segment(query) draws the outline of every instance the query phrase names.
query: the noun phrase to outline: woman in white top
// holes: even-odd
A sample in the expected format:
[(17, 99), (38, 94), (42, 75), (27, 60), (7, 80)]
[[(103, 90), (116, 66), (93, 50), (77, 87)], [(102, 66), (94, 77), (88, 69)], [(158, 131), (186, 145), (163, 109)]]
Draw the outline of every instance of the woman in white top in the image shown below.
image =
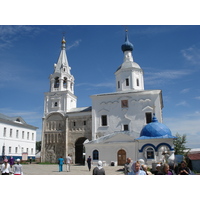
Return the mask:
[(8, 159), (4, 159), (4, 162), (1, 167), (1, 171), (2, 175), (9, 175), (10, 171), (10, 164), (8, 163)]
[(23, 175), (22, 166), (20, 163), (20, 159), (15, 160), (18, 162), (14, 165), (14, 170), (13, 168), (14, 172), (14, 175)]

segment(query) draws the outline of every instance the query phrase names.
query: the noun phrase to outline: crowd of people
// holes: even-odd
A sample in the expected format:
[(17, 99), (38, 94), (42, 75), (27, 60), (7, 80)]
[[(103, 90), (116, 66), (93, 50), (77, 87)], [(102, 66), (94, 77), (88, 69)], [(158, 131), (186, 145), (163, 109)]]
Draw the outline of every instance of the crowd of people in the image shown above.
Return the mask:
[(173, 163), (159, 163), (156, 165), (156, 169), (155, 171), (149, 170), (148, 169), (147, 165), (144, 164), (143, 159), (141, 162), (140, 160), (132, 163), (131, 160), (131, 158), (127, 158), (127, 161), (125, 165), (124, 166), (124, 174), (127, 175), (191, 175), (191, 171), (187, 166), (186, 162), (184, 161), (181, 162), (179, 166), (177, 166)]
[[(148, 169), (148, 166), (144, 164), (144, 160), (141, 159), (137, 161), (133, 162), (132, 162), (131, 158), (127, 158), (127, 160), (124, 166), (124, 174), (127, 175), (190, 175), (192, 174), (191, 170), (187, 167), (187, 163), (184, 161), (181, 162), (179, 166), (177, 164), (177, 166), (173, 163), (159, 163), (156, 165), (156, 169), (155, 171)], [(93, 170), (93, 175), (105, 175), (105, 171), (102, 164), (102, 161), (98, 161), (97, 164), (97, 165)], [(87, 160), (88, 168), (90, 172), (91, 169), (91, 157), (89, 156)]]
[[(137, 161), (133, 162), (132, 162), (131, 158), (127, 158), (125, 165), (123, 170), (125, 175), (188, 175), (192, 174), (191, 170), (187, 167), (186, 161), (182, 161), (179, 166), (178, 166), (173, 163), (157, 163), (156, 168), (153, 172), (152, 168), (151, 170), (144, 164), (144, 160), (141, 159)], [(20, 163), (20, 159), (18, 159), (14, 160), (11, 156), (10, 159), (4, 159), (0, 169), (2, 175), (8, 175), (12, 174), (17, 175), (23, 175), (22, 165)], [(69, 172), (70, 170), (70, 166), (72, 163), (72, 159), (70, 155), (68, 155), (65, 159), (61, 156), (58, 160), (59, 172), (63, 172), (63, 166), (66, 162), (66, 171)], [(98, 160), (97, 164), (98, 165), (93, 168), (92, 173), (94, 175), (104, 175), (106, 174), (102, 161)], [(86, 161), (87, 162), (88, 170), (91, 171), (92, 160), (90, 156), (89, 156)]]
[[(65, 158), (67, 159), (63, 159), (62, 155), (58, 160), (59, 170), (59, 172), (62, 172), (63, 170), (63, 166), (66, 162), (66, 169), (68, 173), (70, 170), (70, 166), (72, 163), (72, 159), (70, 154), (67, 154), (69, 155)], [(105, 170), (104, 170), (102, 161), (98, 161), (97, 165), (93, 170), (93, 175), (105, 175)], [(92, 160), (90, 156), (89, 156), (87, 160), (87, 163), (89, 171), (91, 170), (91, 162)]]
[(22, 165), (20, 163), (20, 159), (16, 159), (16, 163), (13, 158), (12, 156), (8, 161), (8, 159), (4, 159), (0, 169), (1, 170), (1, 174), (4, 175), (8, 175), (12, 174), (13, 175), (23, 175)]

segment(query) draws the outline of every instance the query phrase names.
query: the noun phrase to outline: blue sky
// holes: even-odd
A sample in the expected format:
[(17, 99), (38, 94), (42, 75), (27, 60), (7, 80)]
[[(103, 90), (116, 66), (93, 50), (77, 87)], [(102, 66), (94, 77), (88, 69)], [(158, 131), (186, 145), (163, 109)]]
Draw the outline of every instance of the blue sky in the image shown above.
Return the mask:
[(200, 26), (184, 25), (127, 25), (129, 26), (118, 25), (114, 26), (110, 25), (99, 26), (101, 25), (82, 26), (78, 25), (45, 25), (8, 26), (2, 25), (0, 28), (0, 69), (1, 73), (0, 86), (1, 99), (0, 104), (0, 113), (10, 116), (20, 116), (29, 124), (39, 127), (37, 131), (37, 140), (40, 140), (41, 136), (42, 121), (44, 100), (44, 92), (49, 92), (49, 76), (53, 71), (53, 66), (57, 61), (60, 51), (62, 36), (64, 31), (67, 44), (67, 55), (69, 64), (71, 67), (71, 72), (75, 78), (75, 94), (78, 98), (78, 107), (92, 106), (90, 96), (94, 94), (113, 92), (115, 91), (115, 78), (114, 73), (119, 66), (123, 61), (123, 54), (121, 50), (121, 46), (124, 42), (125, 34), (124, 30), (128, 26), (129, 34), (129, 39), (134, 46), (133, 55), (134, 59), (144, 71), (145, 90), (157, 89), (161, 89), (163, 93), (164, 108), (163, 109), (163, 121), (171, 130), (174, 136), (177, 132), (180, 134), (187, 134), (187, 146), (191, 148), (200, 148), (200, 88), (199, 84), (200, 70)]

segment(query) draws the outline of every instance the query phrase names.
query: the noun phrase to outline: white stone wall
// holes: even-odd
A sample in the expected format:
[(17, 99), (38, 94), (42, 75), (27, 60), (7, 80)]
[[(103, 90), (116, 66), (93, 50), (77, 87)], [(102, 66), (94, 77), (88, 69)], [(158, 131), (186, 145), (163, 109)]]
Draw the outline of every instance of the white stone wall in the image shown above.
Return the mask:
[[(15, 126), (4, 123), (0, 123), (0, 156), (2, 153), (2, 147), (5, 146), (5, 155), (8, 156), (14, 156), (21, 157), (23, 152), (27, 152), (28, 149), (28, 156), (32, 156), (33, 157), (35, 156), (36, 140), (36, 130), (31, 129), (22, 127), (21, 126), (17, 126), (17, 122)], [(4, 128), (6, 128), (6, 136), (4, 136)], [(10, 135), (10, 131), (12, 128), (12, 135)], [(24, 136), (22, 139), (23, 131), (24, 132)], [(17, 130), (18, 132), (18, 137), (17, 134)], [(28, 135), (29, 132), (29, 137)], [(17, 152), (16, 150), (17, 148)]]
[[(154, 112), (159, 122), (162, 122), (162, 96), (160, 90), (152, 90), (148, 91), (138, 92), (116, 93), (109, 94), (95, 95), (91, 96), (92, 100), (92, 121), (93, 119), (92, 127), (93, 139), (119, 131), (123, 131), (125, 124), (128, 124), (131, 135), (135, 138), (139, 137), (142, 129), (146, 123), (146, 117), (144, 113), (149, 112), (153, 114)], [(102, 126), (101, 121), (101, 115), (107, 115), (107, 126)], [(122, 100), (128, 100), (128, 107), (122, 108), (121, 103)]]
[(96, 165), (98, 161), (98, 160), (93, 160), (93, 152), (94, 150), (98, 150), (99, 152), (99, 160), (100, 160), (104, 162), (104, 165), (111, 165), (111, 162), (114, 162), (117, 166), (118, 164), (118, 160), (117, 155), (118, 157), (118, 151), (122, 149), (126, 151), (126, 155), (127, 159), (129, 157), (133, 160), (135, 160), (137, 156), (136, 152), (135, 151), (135, 142), (128, 142), (124, 143), (115, 143), (101, 144), (95, 145), (97, 144), (85, 144), (86, 150), (86, 161), (88, 157), (91, 156), (93, 164)]
[(76, 108), (77, 106), (77, 97), (71, 93), (70, 93), (66, 91), (59, 91), (55, 92), (49, 92), (45, 93), (44, 104), (44, 116), (52, 112), (66, 112), (73, 108)]

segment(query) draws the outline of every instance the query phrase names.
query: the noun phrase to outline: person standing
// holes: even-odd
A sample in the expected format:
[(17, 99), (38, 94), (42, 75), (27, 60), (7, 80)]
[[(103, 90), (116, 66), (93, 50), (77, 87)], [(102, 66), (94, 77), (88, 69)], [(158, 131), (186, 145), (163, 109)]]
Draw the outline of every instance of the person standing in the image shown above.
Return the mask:
[(96, 166), (93, 170), (93, 175), (105, 175), (105, 171), (103, 167), (102, 166), (102, 161), (99, 160), (97, 164), (97, 168)]
[(8, 159), (4, 159), (4, 162), (1, 167), (1, 171), (2, 175), (9, 175), (10, 171), (10, 164), (8, 163)]
[(29, 159), (30, 165), (32, 162), (32, 157), (30, 157)]
[(10, 168), (11, 166), (11, 169), (14, 164), (14, 158), (11, 156), (9, 160)]
[(127, 161), (124, 166), (124, 174), (127, 175), (128, 175), (129, 172), (131, 172), (131, 158), (127, 158)]
[(16, 159), (16, 163), (17, 162), (13, 167), (15, 168), (13, 169), (14, 175), (23, 175), (22, 166), (20, 163), (20, 159)]
[(183, 161), (182, 160), (181, 165), (178, 170), (178, 175), (190, 175), (191, 173), (190, 169), (188, 168), (186, 163), (187, 162)]
[(90, 155), (87, 159), (87, 161), (89, 172), (91, 169), (91, 157)]
[(156, 168), (155, 175), (159, 175), (161, 172), (161, 164), (159, 162), (156, 166)]
[(63, 171), (64, 158), (63, 160), (62, 156), (60, 156), (59, 160), (58, 158), (59, 171), (59, 172)]
[(161, 169), (161, 171), (156, 175), (173, 175), (171, 171), (170, 170), (169, 165), (166, 163), (164, 163)]
[(68, 156), (66, 158), (66, 166), (67, 172), (70, 172), (70, 164), (72, 163), (72, 159), (69, 153)]
[(141, 164), (142, 169), (146, 174), (147, 175), (152, 175), (152, 174), (148, 169), (147, 165), (143, 164), (142, 166)]
[(146, 175), (146, 173), (142, 170), (140, 169), (141, 165), (140, 167), (140, 163), (141, 162), (137, 161), (133, 163), (132, 168), (131, 166), (132, 171), (127, 174), (130, 175)]

